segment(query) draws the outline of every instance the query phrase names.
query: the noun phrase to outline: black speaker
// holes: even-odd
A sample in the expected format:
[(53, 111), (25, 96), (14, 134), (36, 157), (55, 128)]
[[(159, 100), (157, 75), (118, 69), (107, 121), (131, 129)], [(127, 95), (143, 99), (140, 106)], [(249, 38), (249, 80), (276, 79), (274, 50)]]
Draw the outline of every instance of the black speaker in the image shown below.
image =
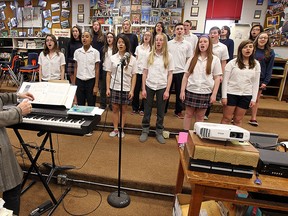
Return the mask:
[(68, 44), (70, 40), (70, 38), (64, 37), (59, 37), (58, 40), (58, 45), (60, 50), (64, 55), (66, 59), (67, 55)]

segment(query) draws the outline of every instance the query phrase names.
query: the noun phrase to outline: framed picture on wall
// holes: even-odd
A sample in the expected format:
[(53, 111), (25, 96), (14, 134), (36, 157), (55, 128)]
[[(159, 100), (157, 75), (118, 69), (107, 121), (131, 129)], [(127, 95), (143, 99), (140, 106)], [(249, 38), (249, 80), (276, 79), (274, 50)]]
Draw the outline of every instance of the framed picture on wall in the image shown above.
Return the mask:
[(197, 18), (199, 11), (199, 7), (191, 7), (191, 11), (190, 16), (196, 16)]
[(266, 22), (267, 27), (270, 27), (275, 26), (280, 24), (280, 16), (278, 15), (279, 16), (275, 16), (267, 17), (267, 24)]
[(140, 4), (140, 0), (132, 0), (131, 3), (132, 5), (136, 5)]
[(78, 13), (84, 13), (84, 4), (78, 4)]
[(263, 5), (264, 0), (256, 0), (256, 5)]
[(260, 22), (253, 22), (251, 23), (252, 27), (255, 25), (260, 25)]
[(192, 5), (198, 5), (199, 4), (199, 0), (192, 0)]
[(197, 25), (198, 21), (196, 20), (191, 20), (191, 30), (197, 30)]
[(84, 23), (84, 14), (78, 14), (77, 17), (77, 22), (80, 23)]
[(261, 10), (255, 10), (254, 15), (254, 19), (260, 19), (261, 17)]

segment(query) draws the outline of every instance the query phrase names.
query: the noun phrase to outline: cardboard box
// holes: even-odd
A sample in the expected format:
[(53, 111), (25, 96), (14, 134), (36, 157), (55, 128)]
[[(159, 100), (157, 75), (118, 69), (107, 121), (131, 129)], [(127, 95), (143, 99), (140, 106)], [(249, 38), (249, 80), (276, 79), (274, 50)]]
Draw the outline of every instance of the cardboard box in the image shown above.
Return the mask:
[[(177, 194), (175, 198), (175, 201), (173, 209), (173, 216), (186, 216), (188, 215), (189, 205), (191, 197), (190, 195), (186, 194)], [(212, 200), (208, 201), (202, 202), (201, 208), (199, 216), (221, 216), (219, 208), (219, 206), (216, 201)]]
[(193, 131), (189, 131), (188, 141), (186, 145), (184, 150), (185, 156), (189, 163), (190, 158), (210, 161), (213, 162), (220, 162), (235, 165), (247, 166), (252, 167), (257, 167), (258, 162), (259, 158), (259, 152), (251, 143), (247, 143), (243, 145), (241, 144), (236, 144), (229, 141), (219, 141), (199, 138)]

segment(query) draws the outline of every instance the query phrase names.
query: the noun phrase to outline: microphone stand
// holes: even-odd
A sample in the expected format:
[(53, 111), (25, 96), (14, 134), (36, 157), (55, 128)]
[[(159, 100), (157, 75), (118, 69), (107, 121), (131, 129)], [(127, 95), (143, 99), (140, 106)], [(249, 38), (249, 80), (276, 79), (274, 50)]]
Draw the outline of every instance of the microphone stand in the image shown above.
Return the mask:
[(119, 121), (120, 125), (118, 128), (119, 143), (118, 170), (118, 190), (109, 194), (109, 195), (107, 198), (108, 203), (113, 207), (118, 208), (122, 208), (127, 207), (130, 203), (130, 198), (128, 194), (120, 189), (121, 185), (121, 166), (122, 146), (122, 130), (123, 132), (122, 123), (122, 108), (123, 88), (123, 69), (126, 64), (126, 62), (124, 61), (120, 63), (121, 67), (121, 79), (120, 102), (120, 117)]

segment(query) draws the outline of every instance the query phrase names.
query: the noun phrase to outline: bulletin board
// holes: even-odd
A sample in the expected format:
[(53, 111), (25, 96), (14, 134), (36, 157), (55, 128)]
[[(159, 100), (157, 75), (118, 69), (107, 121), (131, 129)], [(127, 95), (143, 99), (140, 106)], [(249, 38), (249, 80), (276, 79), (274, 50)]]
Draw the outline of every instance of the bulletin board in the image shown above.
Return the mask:
[(288, 46), (288, 2), (283, 0), (268, 0), (268, 5), (264, 26), (265, 30), (269, 35), (271, 40), (272, 46)]
[[(0, 32), (6, 31), (17, 32), (24, 32), (28, 33), (31, 29), (33, 33), (28, 35), (32, 35), (36, 36), (37, 32), (46, 30), (44, 31), (51, 34), (52, 28), (61, 29), (71, 29), (72, 13), (72, 0), (36, 0), (32, 1), (26, 0), (22, 0), (7, 2), (8, 1), (2, 2), (0, 1), (0, 9), (1, 13), (0, 20)], [(17, 36), (17, 33), (10, 35)], [(31, 11), (31, 10), (33, 10), (33, 16)]]

